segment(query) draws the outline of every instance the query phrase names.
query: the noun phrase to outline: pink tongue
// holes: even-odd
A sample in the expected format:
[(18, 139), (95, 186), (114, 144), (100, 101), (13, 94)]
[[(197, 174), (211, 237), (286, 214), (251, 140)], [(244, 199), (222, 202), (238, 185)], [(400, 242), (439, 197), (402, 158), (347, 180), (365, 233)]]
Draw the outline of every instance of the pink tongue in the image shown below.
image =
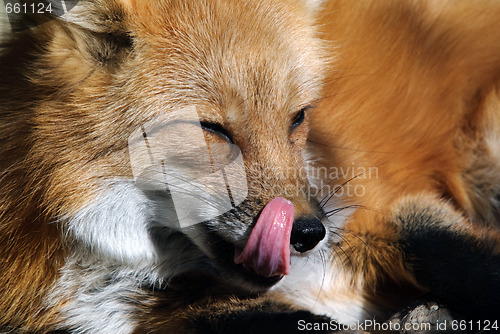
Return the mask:
[(249, 269), (262, 276), (269, 277), (288, 274), (290, 270), (290, 237), (293, 223), (294, 213), (294, 208), (291, 202), (281, 197), (277, 197), (268, 203), (263, 210), (253, 230), (243, 251), (236, 250), (234, 260), (236, 264), (242, 264), (247, 270)]

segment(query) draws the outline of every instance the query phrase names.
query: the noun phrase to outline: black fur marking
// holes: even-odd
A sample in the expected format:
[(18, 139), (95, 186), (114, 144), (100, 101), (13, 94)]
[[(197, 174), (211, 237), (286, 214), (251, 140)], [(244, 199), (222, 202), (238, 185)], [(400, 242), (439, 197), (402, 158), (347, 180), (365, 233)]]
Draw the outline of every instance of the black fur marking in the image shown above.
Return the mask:
[(469, 320), (493, 320), (498, 318), (500, 307), (500, 256), (494, 254), (493, 244), (481, 243), (471, 237), (451, 229), (439, 221), (440, 216), (433, 216), (433, 214), (416, 212), (401, 219), (400, 241), (406, 260), (414, 272), (418, 281), (436, 295), (439, 299)]
[[(309, 331), (299, 330), (299, 321), (303, 321), (307, 323), (313, 323), (330, 324), (330, 319), (326, 317), (314, 315), (306, 311), (273, 311), (262, 309), (264, 310), (252, 310), (240, 312), (229, 313), (212, 319), (198, 319), (194, 325), (197, 334), (252, 334), (256, 333), (263, 334), (268, 334), (285, 333), (290, 334), (297, 333), (331, 333), (329, 329), (323, 330), (313, 330)], [(211, 322), (207, 324), (207, 320)]]

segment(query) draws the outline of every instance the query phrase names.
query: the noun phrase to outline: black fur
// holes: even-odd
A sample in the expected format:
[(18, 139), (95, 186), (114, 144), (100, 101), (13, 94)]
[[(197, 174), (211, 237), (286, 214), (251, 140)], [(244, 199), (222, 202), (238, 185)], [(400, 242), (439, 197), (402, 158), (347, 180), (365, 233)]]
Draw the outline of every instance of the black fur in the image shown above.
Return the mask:
[[(427, 288), (442, 302), (468, 320), (497, 320), (500, 315), (500, 257), (494, 250), (495, 242), (491, 240), (478, 240), (452, 225), (461, 226), (461, 217), (454, 213), (450, 212), (448, 206), (423, 208), (416, 206), (397, 217), (400, 228), (400, 242), (405, 259), (413, 271), (419, 283)], [(451, 219), (460, 221), (447, 221)]]

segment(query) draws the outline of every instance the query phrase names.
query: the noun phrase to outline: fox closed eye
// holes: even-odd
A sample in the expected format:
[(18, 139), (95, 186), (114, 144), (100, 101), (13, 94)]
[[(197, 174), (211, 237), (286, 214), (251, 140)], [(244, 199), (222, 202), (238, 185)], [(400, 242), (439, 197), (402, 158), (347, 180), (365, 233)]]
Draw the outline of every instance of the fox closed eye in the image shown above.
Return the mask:
[(218, 136), (221, 140), (222, 139), (231, 144), (233, 143), (232, 137), (231, 137), (230, 133), (219, 124), (217, 123), (201, 121), (200, 124), (202, 129), (208, 132)]
[(295, 116), (292, 121), (292, 123), (290, 127), (290, 131), (293, 131), (303, 123), (305, 119), (305, 115), (306, 111), (314, 107), (310, 106), (307, 106), (307, 107), (302, 108)]

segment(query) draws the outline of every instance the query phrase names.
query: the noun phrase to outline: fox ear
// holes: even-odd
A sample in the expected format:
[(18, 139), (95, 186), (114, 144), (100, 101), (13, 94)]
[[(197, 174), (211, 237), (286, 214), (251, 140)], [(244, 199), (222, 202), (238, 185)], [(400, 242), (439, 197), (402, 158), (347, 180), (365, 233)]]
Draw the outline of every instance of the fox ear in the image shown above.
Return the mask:
[(32, 18), (31, 26), (25, 27), (23, 32), (15, 37), (23, 38), (26, 34), (37, 45), (36, 50), (39, 54), (38, 60), (43, 61), (43, 67), (47, 70), (41, 75), (32, 75), (33, 79), (40, 85), (56, 87), (70, 87), (86, 80), (93, 73), (113, 70), (127, 60), (133, 49), (133, 39), (130, 34), (126, 10), (122, 5), (114, 1), (102, 0), (81, 0), (70, 9), (61, 7), (62, 1), (49, 0), (52, 5), (53, 14), (44, 18), (40, 15)]
[[(59, 49), (65, 49), (76, 57), (80, 57), (92, 67), (97, 63), (102, 65), (119, 63), (120, 59), (128, 53), (133, 44), (127, 25), (127, 10), (121, 2), (122, 0), (109, 1), (101, 0), (80, 0), (73, 8), (57, 18), (53, 23), (55, 43)], [(62, 1), (53, 1), (59, 4)], [(56, 49), (53, 53), (57, 53)]]

